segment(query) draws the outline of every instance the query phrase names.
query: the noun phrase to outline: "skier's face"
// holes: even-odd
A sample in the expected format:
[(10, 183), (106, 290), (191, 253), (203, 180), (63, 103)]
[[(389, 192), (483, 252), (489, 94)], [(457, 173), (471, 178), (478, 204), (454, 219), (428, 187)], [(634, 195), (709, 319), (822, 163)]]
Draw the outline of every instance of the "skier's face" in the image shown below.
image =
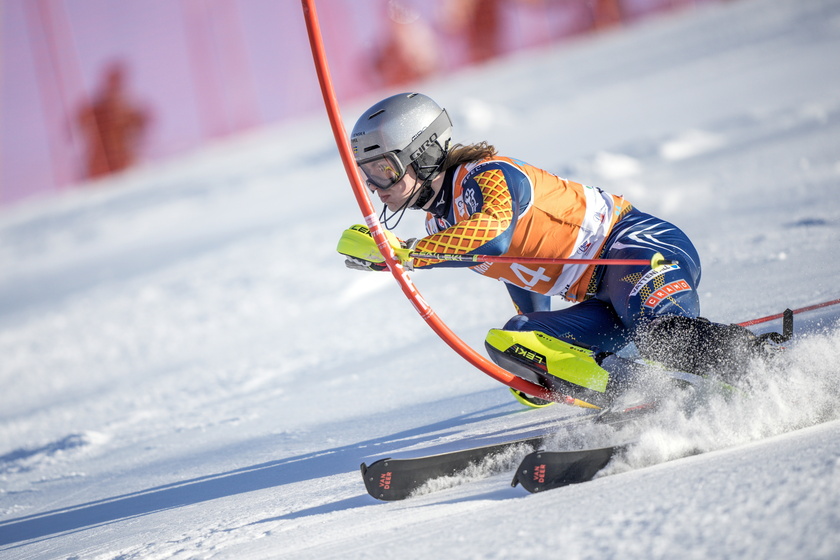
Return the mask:
[[(368, 188), (379, 196), (380, 201), (392, 212), (398, 211), (406, 206), (410, 206), (419, 193), (420, 188), (420, 183), (413, 168), (409, 166), (402, 178), (391, 186), (385, 190), (377, 188), (368, 181)], [(411, 201), (407, 205), (406, 201)]]

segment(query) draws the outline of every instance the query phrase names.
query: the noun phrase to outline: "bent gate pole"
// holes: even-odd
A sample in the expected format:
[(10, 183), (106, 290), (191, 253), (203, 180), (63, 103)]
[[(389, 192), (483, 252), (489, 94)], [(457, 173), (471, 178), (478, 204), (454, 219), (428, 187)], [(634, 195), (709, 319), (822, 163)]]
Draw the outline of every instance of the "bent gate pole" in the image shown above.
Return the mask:
[[(449, 346), (474, 366), (498, 381), (512, 388), (543, 399), (558, 400), (558, 396), (535, 384), (513, 375), (485, 358), (460, 339), (434, 312), (417, 290), (406, 272), (396, 259), (394, 252), (383, 233), (382, 228), (359, 174), (348, 138), (344, 129), (328, 66), (314, 0), (301, 0), (310, 43), (321, 90), (335, 139), (344, 167), (367, 226), (370, 230), (390, 270), (406, 296), (412, 303), (420, 315)], [(561, 400), (569, 404), (584, 404), (564, 395)]]

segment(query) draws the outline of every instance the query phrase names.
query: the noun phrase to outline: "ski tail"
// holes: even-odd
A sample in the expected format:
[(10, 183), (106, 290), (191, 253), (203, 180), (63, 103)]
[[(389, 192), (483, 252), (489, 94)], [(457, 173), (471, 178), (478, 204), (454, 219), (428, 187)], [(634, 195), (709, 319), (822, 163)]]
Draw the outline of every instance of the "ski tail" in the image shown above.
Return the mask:
[(514, 487), (521, 484), (528, 492), (534, 493), (591, 480), (612, 460), (614, 456), (624, 450), (629, 444), (608, 447), (588, 449), (576, 451), (538, 451), (528, 454), (521, 462), (514, 475), (511, 485)]
[(455, 475), (464, 471), (474, 465), (478, 465), (517, 447), (521, 448), (523, 454), (537, 448), (542, 442), (545, 436), (538, 436), (491, 445), (421, 457), (402, 459), (383, 458), (369, 465), (362, 463), (360, 468), (367, 492), (374, 498), (385, 501), (401, 500), (407, 498), (431, 480), (442, 477)]

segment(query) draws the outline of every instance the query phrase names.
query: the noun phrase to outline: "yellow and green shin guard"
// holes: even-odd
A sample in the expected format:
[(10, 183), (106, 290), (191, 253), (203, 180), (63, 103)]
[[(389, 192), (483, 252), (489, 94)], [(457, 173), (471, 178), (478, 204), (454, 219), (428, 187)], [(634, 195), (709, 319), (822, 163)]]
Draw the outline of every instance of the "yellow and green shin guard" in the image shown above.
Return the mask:
[(610, 374), (597, 363), (591, 351), (571, 344), (537, 331), (511, 331), (491, 329), (486, 337), (485, 346), (490, 356), (497, 364), (518, 376), (562, 394), (586, 401), (580, 405), (601, 406), (607, 402), (606, 392)]

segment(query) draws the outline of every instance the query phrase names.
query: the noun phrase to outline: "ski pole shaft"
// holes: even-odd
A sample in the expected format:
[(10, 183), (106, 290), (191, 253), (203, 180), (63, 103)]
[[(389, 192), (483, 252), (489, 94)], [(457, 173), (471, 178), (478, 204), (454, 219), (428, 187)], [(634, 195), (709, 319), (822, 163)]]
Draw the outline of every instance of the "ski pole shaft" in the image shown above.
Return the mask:
[[(833, 300), (796, 309), (791, 311), (792, 314), (798, 314), (840, 304), (840, 299)], [(760, 318), (737, 323), (738, 325), (747, 327), (771, 321), (785, 317), (785, 313), (780, 313)]]
[(412, 252), (409, 256), (414, 258), (455, 262), (496, 263), (539, 264), (612, 265), (647, 265), (653, 268), (664, 265), (677, 265), (678, 261), (666, 259), (658, 252), (650, 260), (640, 259), (585, 259), (563, 258), (517, 257), (512, 256), (476, 255), (435, 252)]

